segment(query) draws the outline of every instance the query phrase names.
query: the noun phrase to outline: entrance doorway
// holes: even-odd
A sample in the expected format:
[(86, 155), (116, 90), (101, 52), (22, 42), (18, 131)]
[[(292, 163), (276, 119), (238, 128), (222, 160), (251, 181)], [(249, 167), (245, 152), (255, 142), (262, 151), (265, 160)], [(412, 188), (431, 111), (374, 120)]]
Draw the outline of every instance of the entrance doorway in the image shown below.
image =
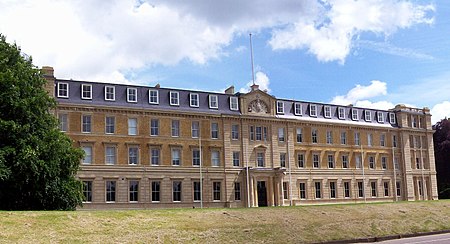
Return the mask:
[(267, 197), (266, 182), (264, 181), (257, 181), (257, 186), (258, 202), (258, 206), (260, 207), (264, 207), (268, 206), (267, 203)]

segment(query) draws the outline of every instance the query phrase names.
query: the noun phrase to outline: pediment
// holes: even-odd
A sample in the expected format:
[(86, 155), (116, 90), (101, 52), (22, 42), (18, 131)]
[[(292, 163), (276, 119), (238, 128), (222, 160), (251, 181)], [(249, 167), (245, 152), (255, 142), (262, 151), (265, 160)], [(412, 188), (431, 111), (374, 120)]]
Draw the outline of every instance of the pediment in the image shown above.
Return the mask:
[(269, 116), (273, 115), (273, 110), (275, 98), (267, 93), (260, 90), (253, 90), (248, 93), (241, 96), (242, 100), (243, 109), (243, 113), (248, 114), (254, 115)]

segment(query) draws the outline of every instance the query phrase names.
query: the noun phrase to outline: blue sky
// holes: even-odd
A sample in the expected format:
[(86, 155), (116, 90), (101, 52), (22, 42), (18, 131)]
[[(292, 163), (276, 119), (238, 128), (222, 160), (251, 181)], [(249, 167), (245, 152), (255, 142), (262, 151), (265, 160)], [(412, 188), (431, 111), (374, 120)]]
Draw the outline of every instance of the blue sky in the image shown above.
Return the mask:
[(237, 90), (245, 91), (252, 79), (250, 58), (249, 33), (252, 33), (256, 82), (274, 96), (284, 98), (388, 109), (400, 103), (412, 106), (432, 108), (433, 122), (450, 115), (450, 5), (444, 1), (370, 0), (361, 1), (341, 0), (296, 0), (212, 1), (200, 0), (184, 1), (168, 0), (138, 1), (132, 0), (110, 1), (93, 0), (81, 3), (77, 1), (29, 0), (19, 1), (0, 0), (0, 32), (7, 36), (8, 41), (18, 43), (24, 52), (33, 56), (34, 64), (40, 66), (47, 65), (54, 66), (56, 77), (108, 82), (153, 85), (159, 83), (164, 87), (171, 87), (212, 91), (221, 91), (233, 84)]

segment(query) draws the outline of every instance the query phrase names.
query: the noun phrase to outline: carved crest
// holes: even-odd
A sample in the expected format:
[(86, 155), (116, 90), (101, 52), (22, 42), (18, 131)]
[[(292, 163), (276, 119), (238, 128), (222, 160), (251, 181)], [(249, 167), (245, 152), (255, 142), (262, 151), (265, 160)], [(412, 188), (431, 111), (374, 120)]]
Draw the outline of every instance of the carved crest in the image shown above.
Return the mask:
[(265, 102), (260, 100), (258, 96), (257, 99), (250, 102), (248, 108), (248, 112), (255, 113), (268, 113), (268, 107)]

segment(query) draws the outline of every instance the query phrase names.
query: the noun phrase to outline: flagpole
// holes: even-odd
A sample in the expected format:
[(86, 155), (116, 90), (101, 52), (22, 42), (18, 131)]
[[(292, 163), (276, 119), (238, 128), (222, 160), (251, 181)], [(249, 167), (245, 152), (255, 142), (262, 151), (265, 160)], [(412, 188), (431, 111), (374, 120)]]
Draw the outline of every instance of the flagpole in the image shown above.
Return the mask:
[(364, 155), (362, 143), (361, 141), (361, 154), (362, 158), (361, 160), (362, 166), (363, 182), (363, 190), (364, 202), (366, 202), (366, 194), (365, 187), (366, 189), (365, 177), (364, 160)]
[(394, 147), (392, 147), (392, 157), (394, 176), (394, 191), (395, 201), (398, 201), (397, 190), (397, 184), (396, 173), (395, 156), (394, 151)]
[(200, 163), (199, 167), (200, 173), (200, 207), (203, 208), (203, 191), (202, 174), (202, 155), (201, 138), (201, 120), (199, 123), (199, 136), (198, 134), (199, 142), (199, 157)]

